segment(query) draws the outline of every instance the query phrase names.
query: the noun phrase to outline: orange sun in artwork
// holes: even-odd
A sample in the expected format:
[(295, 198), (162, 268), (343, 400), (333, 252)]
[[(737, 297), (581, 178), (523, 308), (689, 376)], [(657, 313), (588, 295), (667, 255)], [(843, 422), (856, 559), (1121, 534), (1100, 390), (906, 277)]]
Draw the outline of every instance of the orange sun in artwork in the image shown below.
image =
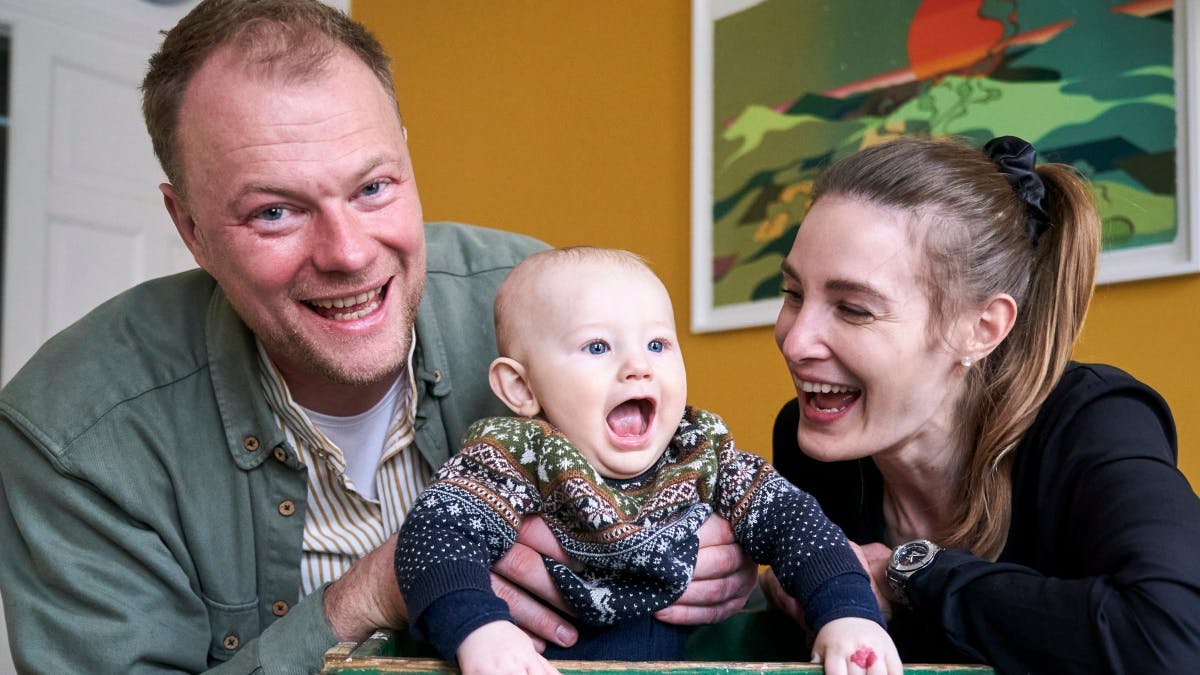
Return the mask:
[(917, 80), (945, 73), (960, 71), (982, 61), (993, 51), (1004, 36), (1004, 26), (1000, 21), (979, 16), (983, 0), (924, 0), (913, 15), (907, 41), (907, 51), (912, 72)]

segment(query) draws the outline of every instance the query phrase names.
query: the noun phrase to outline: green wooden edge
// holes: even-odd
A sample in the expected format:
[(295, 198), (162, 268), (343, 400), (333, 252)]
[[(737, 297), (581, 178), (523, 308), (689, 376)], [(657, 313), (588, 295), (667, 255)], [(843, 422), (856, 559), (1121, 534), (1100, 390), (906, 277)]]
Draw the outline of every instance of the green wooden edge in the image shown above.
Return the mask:
[[(395, 656), (395, 636), (389, 632), (379, 631), (361, 643), (340, 643), (326, 652), (322, 673), (329, 675), (380, 675), (390, 673), (408, 673), (414, 675), (441, 675), (459, 672), (441, 660), (428, 658), (408, 658)], [(807, 663), (732, 662), (693, 661), (689, 662), (651, 663), (604, 661), (552, 661), (564, 675), (593, 675), (643, 673), (668, 673), (672, 675), (712, 675), (746, 673), (771, 673), (779, 675), (790, 675), (823, 673), (821, 666)], [(991, 667), (970, 665), (949, 665), (905, 664), (904, 675), (995, 675)]]

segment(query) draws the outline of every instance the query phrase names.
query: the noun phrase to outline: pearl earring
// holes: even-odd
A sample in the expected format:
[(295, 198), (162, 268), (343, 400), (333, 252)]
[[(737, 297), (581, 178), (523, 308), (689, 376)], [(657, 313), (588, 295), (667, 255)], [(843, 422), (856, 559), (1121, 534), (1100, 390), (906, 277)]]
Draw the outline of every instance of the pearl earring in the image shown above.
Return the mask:
[(970, 368), (973, 362), (972, 358), (968, 356), (964, 356), (960, 361), (961, 365), (965, 368)]

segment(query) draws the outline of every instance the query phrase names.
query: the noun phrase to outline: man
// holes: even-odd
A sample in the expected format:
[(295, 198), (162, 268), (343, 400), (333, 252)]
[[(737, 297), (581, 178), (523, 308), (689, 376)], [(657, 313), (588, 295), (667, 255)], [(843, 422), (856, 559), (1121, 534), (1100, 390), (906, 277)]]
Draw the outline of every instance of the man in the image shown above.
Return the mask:
[[(497, 285), (515, 262), (544, 245), (528, 238), (453, 224), (424, 224), (386, 56), (365, 29), (315, 0), (205, 0), (166, 35), (143, 83), (146, 123), (169, 183), (160, 186), (166, 208), (201, 270), (152, 281), (121, 294), (48, 342), (0, 395), (0, 579), (14, 657), (21, 669), (51, 672), (126, 672), (144, 670), (297, 672), (319, 668), (321, 654), (338, 640), (360, 640), (378, 626), (404, 627), (407, 614), (393, 574), (394, 534), (408, 507), (472, 420), (502, 411), (488, 390), (486, 369), (495, 352), (490, 305)], [(718, 523), (710, 528), (697, 583), (667, 617), (695, 624), (724, 616), (743, 599), (754, 573)], [(536, 637), (567, 645), (576, 637), (572, 627), (516, 586), (558, 603), (535, 550), (521, 545), (497, 567), (497, 584), (518, 622)], [(555, 555), (534, 532), (523, 541)]]

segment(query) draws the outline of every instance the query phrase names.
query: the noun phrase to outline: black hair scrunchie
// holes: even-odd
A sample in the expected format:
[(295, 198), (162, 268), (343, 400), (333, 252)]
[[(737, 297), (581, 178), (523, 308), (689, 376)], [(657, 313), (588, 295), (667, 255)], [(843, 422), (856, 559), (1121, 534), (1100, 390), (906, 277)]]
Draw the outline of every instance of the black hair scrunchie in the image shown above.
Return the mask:
[(1004, 175), (1015, 192), (1026, 206), (1027, 220), (1026, 224), (1027, 234), (1035, 248), (1040, 237), (1049, 227), (1049, 218), (1044, 208), (1045, 188), (1043, 181), (1035, 171), (1036, 161), (1036, 151), (1031, 144), (1015, 136), (1000, 136), (989, 141), (984, 147), (984, 151)]

